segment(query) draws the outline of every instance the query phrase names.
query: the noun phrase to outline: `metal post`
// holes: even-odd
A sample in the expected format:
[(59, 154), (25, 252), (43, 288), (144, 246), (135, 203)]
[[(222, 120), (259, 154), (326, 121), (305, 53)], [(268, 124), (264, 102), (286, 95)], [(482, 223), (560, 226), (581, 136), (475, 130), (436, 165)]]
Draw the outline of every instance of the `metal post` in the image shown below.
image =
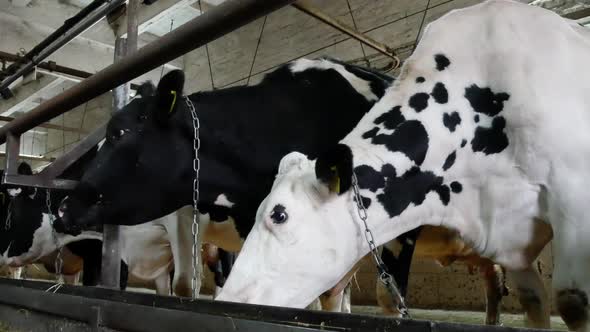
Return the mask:
[(8, 132), (20, 134), (54, 118), (132, 79), (228, 33), (295, 1), (293, 0), (228, 0), (206, 12), (139, 50), (134, 54), (106, 68), (59, 95), (45, 102), (29, 112), (0, 128), (0, 144), (4, 144)]
[(20, 136), (15, 136), (9, 133), (7, 137), (6, 156), (5, 161), (4, 176), (5, 180), (9, 175), (16, 175), (18, 168), (18, 159), (20, 151)]
[(137, 44), (138, 32), (138, 18), (139, 0), (129, 0), (127, 7), (127, 44), (126, 55), (129, 56), (133, 54), (137, 51), (138, 43)]
[[(121, 253), (120, 242), (120, 227), (117, 225), (105, 224), (103, 228), (103, 244), (102, 257), (101, 280), (101, 285), (110, 288), (118, 288), (120, 283)], [(113, 89), (113, 108), (114, 112), (118, 112), (127, 104), (129, 95), (128, 84), (124, 84)], [(115, 44), (115, 55), (114, 62), (116, 63), (125, 57), (127, 45), (125, 38), (117, 38)]]

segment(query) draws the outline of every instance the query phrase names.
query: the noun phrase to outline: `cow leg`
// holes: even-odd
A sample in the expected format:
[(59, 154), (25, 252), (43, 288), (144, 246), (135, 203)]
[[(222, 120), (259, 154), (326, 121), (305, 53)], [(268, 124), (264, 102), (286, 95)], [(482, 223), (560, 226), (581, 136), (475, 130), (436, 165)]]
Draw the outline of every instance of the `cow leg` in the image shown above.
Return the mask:
[[(555, 293), (555, 301), (557, 309), (569, 329), (573, 331), (590, 331), (588, 294), (590, 290), (590, 285), (588, 282), (588, 267), (583, 264), (589, 261), (589, 257), (580, 254), (580, 243), (576, 245), (572, 243), (566, 244), (560, 241), (555, 241), (553, 246), (554, 254), (553, 288)], [(571, 249), (565, 251), (563, 247)], [(575, 235), (570, 238), (575, 239)]]
[(128, 286), (129, 272), (129, 268), (125, 261), (121, 260), (120, 275), (120, 290), (126, 290), (127, 286)]
[(548, 302), (548, 297), (542, 279), (536, 270), (532, 266), (524, 270), (508, 270), (506, 274), (515, 287), (522, 307), (525, 312), (525, 326), (531, 328), (550, 328), (550, 306)]
[(322, 309), (322, 305), (320, 299), (321, 298), (316, 298), (313, 302), (306, 307), (307, 310), (312, 310), (321, 311)]
[[(192, 294), (192, 278), (193, 274), (192, 265), (192, 247), (193, 243), (192, 234), (192, 206), (186, 206), (178, 210), (178, 219), (174, 226), (167, 225), (166, 229), (168, 234), (174, 263), (174, 277), (172, 282), (174, 294), (178, 296), (190, 297)], [(202, 268), (201, 261), (201, 253), (197, 252), (196, 258), (197, 276), (197, 282), (195, 286), (198, 295), (201, 285)], [(201, 248), (202, 235), (208, 221), (202, 216), (198, 235), (197, 248)]]
[(75, 273), (75, 274), (69, 275), (63, 275), (63, 279), (65, 284), (72, 285), (76, 285), (78, 281), (80, 273)]
[(23, 267), (9, 267), (9, 270), (11, 278), (14, 279), (20, 280), (22, 277), (23, 271)]
[(154, 280), (156, 289), (156, 294), (168, 296), (171, 295), (171, 285), (170, 274), (166, 272), (159, 276)]
[(346, 313), (351, 313), (351, 296), (352, 282), (350, 282), (344, 290), (343, 292), (344, 292), (342, 299), (341, 312)]
[(321, 305), (322, 310), (332, 312), (341, 312), (342, 309), (343, 291), (334, 294), (328, 291), (329, 292), (324, 293), (319, 297)]
[(481, 273), (484, 280), (485, 286), (486, 308), (486, 312), (485, 325), (498, 325), (500, 322), (500, 306), (504, 291), (504, 286), (503, 278), (500, 266), (493, 264), (487, 264), (480, 268)]
[[(411, 264), (416, 242), (418, 238), (421, 229), (419, 228), (404, 234), (382, 247), (381, 257), (389, 272), (393, 277), (397, 285), (402, 296), (405, 298), (407, 291)], [(382, 282), (377, 281), (376, 288), (377, 302), (382, 309), (384, 314), (396, 317), (401, 318), (401, 314), (398, 309), (399, 303), (395, 303), (389, 291)]]

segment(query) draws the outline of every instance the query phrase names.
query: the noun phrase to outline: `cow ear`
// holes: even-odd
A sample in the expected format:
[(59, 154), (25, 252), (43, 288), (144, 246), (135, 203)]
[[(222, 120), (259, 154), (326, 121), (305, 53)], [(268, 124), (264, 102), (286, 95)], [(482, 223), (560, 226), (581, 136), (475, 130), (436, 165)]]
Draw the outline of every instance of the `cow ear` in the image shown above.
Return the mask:
[(142, 98), (146, 98), (154, 95), (156, 91), (156, 88), (154, 84), (150, 81), (146, 81), (139, 86), (136, 92), (136, 96), (138, 96)]
[(31, 167), (29, 164), (25, 162), (21, 162), (18, 167), (17, 172), (18, 174), (23, 175), (33, 175)]
[(316, 177), (317, 177), (319, 181), (327, 185), (331, 192), (338, 194), (341, 194), (349, 190), (352, 184), (353, 160), (351, 149), (347, 145), (339, 144), (337, 146), (318, 157), (315, 166)]
[(174, 114), (182, 97), (184, 82), (185, 81), (184, 74), (181, 70), (174, 70), (163, 76), (158, 85), (156, 93), (157, 102), (156, 119), (161, 120), (166, 120)]

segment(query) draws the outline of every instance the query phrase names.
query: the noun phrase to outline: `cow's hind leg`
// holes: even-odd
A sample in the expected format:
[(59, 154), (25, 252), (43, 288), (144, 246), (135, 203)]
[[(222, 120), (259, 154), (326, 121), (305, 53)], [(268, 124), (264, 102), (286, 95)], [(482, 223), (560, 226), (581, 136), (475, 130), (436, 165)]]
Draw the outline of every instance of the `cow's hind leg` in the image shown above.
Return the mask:
[(504, 294), (504, 280), (500, 266), (493, 264), (488, 264), (481, 267), (481, 272), (484, 279), (485, 286), (486, 306), (486, 312), (485, 325), (498, 325), (500, 322), (500, 307), (502, 298)]
[(550, 328), (550, 307), (548, 301), (548, 297), (542, 280), (537, 271), (532, 266), (524, 270), (514, 271), (508, 269), (507, 274), (516, 289), (518, 297), (525, 314), (525, 326), (531, 328)]
[[(555, 294), (555, 299), (556, 307), (562, 318), (570, 330), (575, 331), (590, 331), (588, 291), (590, 290), (590, 284), (584, 263), (589, 261), (588, 257), (577, 253), (575, 248), (570, 247), (571, 250), (563, 250), (560, 241), (554, 241), (555, 266), (553, 276), (553, 287)], [(582, 252), (584, 248), (576, 248)]]
[(324, 293), (319, 297), (321, 305), (322, 310), (332, 312), (342, 312), (342, 305), (343, 301), (344, 291), (342, 291), (335, 293), (329, 291)]

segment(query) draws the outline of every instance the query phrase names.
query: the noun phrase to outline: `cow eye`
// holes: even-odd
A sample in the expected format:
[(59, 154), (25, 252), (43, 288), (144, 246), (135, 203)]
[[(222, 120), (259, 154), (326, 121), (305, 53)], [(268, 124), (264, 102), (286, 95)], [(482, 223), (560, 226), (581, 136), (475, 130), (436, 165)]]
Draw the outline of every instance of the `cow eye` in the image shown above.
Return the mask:
[(287, 221), (288, 217), (285, 207), (279, 204), (280, 205), (276, 205), (272, 211), (270, 216), (273, 221), (273, 223), (277, 224), (281, 224)]

